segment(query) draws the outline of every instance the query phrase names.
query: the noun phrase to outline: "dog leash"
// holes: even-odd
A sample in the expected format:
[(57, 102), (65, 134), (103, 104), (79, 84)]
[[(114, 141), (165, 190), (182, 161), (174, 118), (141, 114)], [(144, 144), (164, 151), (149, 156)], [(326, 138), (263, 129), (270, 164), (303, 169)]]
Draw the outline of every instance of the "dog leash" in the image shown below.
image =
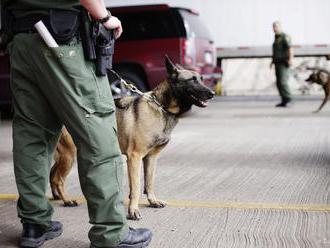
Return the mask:
[(153, 95), (147, 94), (139, 90), (134, 84), (130, 83), (129, 83), (125, 80), (117, 73), (113, 70), (110, 70), (117, 78), (120, 82), (120, 83), (124, 84), (125, 87), (131, 91), (131, 92), (136, 93), (144, 98), (150, 102), (152, 102), (156, 104), (163, 112), (169, 114), (173, 114), (169, 112), (163, 107), (163, 105), (156, 99), (155, 95)]

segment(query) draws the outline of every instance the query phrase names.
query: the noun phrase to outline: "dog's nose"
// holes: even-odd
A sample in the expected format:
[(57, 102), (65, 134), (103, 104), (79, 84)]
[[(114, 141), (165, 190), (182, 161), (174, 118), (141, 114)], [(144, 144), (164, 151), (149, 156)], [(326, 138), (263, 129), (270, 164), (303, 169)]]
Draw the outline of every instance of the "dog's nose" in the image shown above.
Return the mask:
[(211, 90), (209, 93), (209, 97), (213, 97), (215, 94), (215, 92)]

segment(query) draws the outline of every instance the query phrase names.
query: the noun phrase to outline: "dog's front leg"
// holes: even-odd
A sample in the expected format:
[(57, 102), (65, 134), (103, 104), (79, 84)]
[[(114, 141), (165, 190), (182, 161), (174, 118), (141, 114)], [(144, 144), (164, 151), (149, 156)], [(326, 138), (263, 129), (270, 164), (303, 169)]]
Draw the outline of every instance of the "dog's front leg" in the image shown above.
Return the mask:
[(166, 202), (157, 199), (154, 192), (154, 188), (155, 174), (157, 161), (158, 153), (156, 154), (147, 155), (143, 160), (144, 166), (144, 178), (145, 182), (144, 189), (144, 193), (147, 194), (148, 202), (149, 200), (150, 207), (158, 208), (162, 208), (166, 206)]
[(138, 220), (142, 218), (142, 216), (140, 213), (138, 205), (139, 201), (140, 193), (140, 186), (141, 168), (142, 156), (141, 156), (137, 154), (129, 154), (127, 160), (128, 172), (128, 176), (130, 189), (130, 193), (129, 198), (130, 198), (128, 210), (128, 218), (134, 220)]

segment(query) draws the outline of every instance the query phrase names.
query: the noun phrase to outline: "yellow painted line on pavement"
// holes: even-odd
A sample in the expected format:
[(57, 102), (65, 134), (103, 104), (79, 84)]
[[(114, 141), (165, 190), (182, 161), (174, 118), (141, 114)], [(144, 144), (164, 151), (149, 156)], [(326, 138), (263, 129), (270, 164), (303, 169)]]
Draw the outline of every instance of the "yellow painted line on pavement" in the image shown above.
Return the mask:
[[(196, 201), (174, 200), (166, 201), (168, 207), (183, 208), (199, 208), (222, 209), (242, 209), (240, 210), (249, 209), (279, 210), (305, 211), (330, 212), (330, 205), (304, 204), (293, 204), (271, 203), (255, 203), (233, 202), (222, 202), (200, 201)], [(14, 194), (0, 194), (0, 200), (17, 200), (18, 196)], [(87, 202), (83, 196), (77, 197), (72, 197), (80, 204)], [(149, 204), (147, 200), (140, 200), (139, 205), (145, 207), (147, 207)], [(128, 199), (125, 200), (125, 205), (128, 205)]]
[(18, 195), (12, 194), (0, 194), (0, 200), (16, 200), (18, 199)]
[[(0, 200), (18, 200), (18, 195), (14, 194), (0, 194)], [(86, 198), (85, 200), (84, 196), (80, 196), (78, 197), (74, 197), (72, 198), (78, 202), (78, 204), (86, 203), (84, 202), (86, 202)], [(49, 200), (54, 201), (62, 201), (60, 200), (53, 200), (52, 197), (48, 197)]]
[(172, 201), (168, 201), (168, 205), (173, 207), (177, 207), (200, 208), (217, 208), (240, 209), (264, 209), (281, 210), (285, 210), (308, 211), (330, 211), (330, 205), (302, 205), (304, 204), (298, 205), (285, 204), (273, 203), (249, 203), (231, 202), (225, 203), (227, 202), (214, 202), (200, 201), (202, 202), (196, 201), (179, 201), (176, 200)]
[[(167, 202), (167, 206), (171, 207), (184, 208), (200, 208), (233, 209), (261, 209), (280, 210), (284, 210), (307, 211), (315, 211), (326, 212), (330, 211), (330, 205), (318, 205), (296, 204), (292, 205), (292, 204), (267, 203), (253, 203), (231, 202), (220, 202), (198, 201), (194, 201), (174, 200), (170, 200), (165, 202)], [(144, 206), (148, 206), (149, 204), (147, 200), (141, 200), (138, 205)], [(126, 205), (128, 202), (125, 201)]]

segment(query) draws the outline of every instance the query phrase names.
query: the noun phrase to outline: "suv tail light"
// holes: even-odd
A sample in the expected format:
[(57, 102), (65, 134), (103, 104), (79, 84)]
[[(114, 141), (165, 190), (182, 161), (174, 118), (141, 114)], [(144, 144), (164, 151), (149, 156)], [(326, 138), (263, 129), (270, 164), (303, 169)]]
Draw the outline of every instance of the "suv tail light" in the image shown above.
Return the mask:
[(180, 63), (183, 65), (187, 66), (191, 66), (195, 64), (196, 53), (194, 41), (191, 39), (181, 39), (181, 45), (180, 43), (181, 51), (181, 59)]
[(204, 54), (204, 60), (207, 65), (213, 65), (213, 60), (214, 62), (213, 58), (213, 55), (211, 51), (205, 51)]

